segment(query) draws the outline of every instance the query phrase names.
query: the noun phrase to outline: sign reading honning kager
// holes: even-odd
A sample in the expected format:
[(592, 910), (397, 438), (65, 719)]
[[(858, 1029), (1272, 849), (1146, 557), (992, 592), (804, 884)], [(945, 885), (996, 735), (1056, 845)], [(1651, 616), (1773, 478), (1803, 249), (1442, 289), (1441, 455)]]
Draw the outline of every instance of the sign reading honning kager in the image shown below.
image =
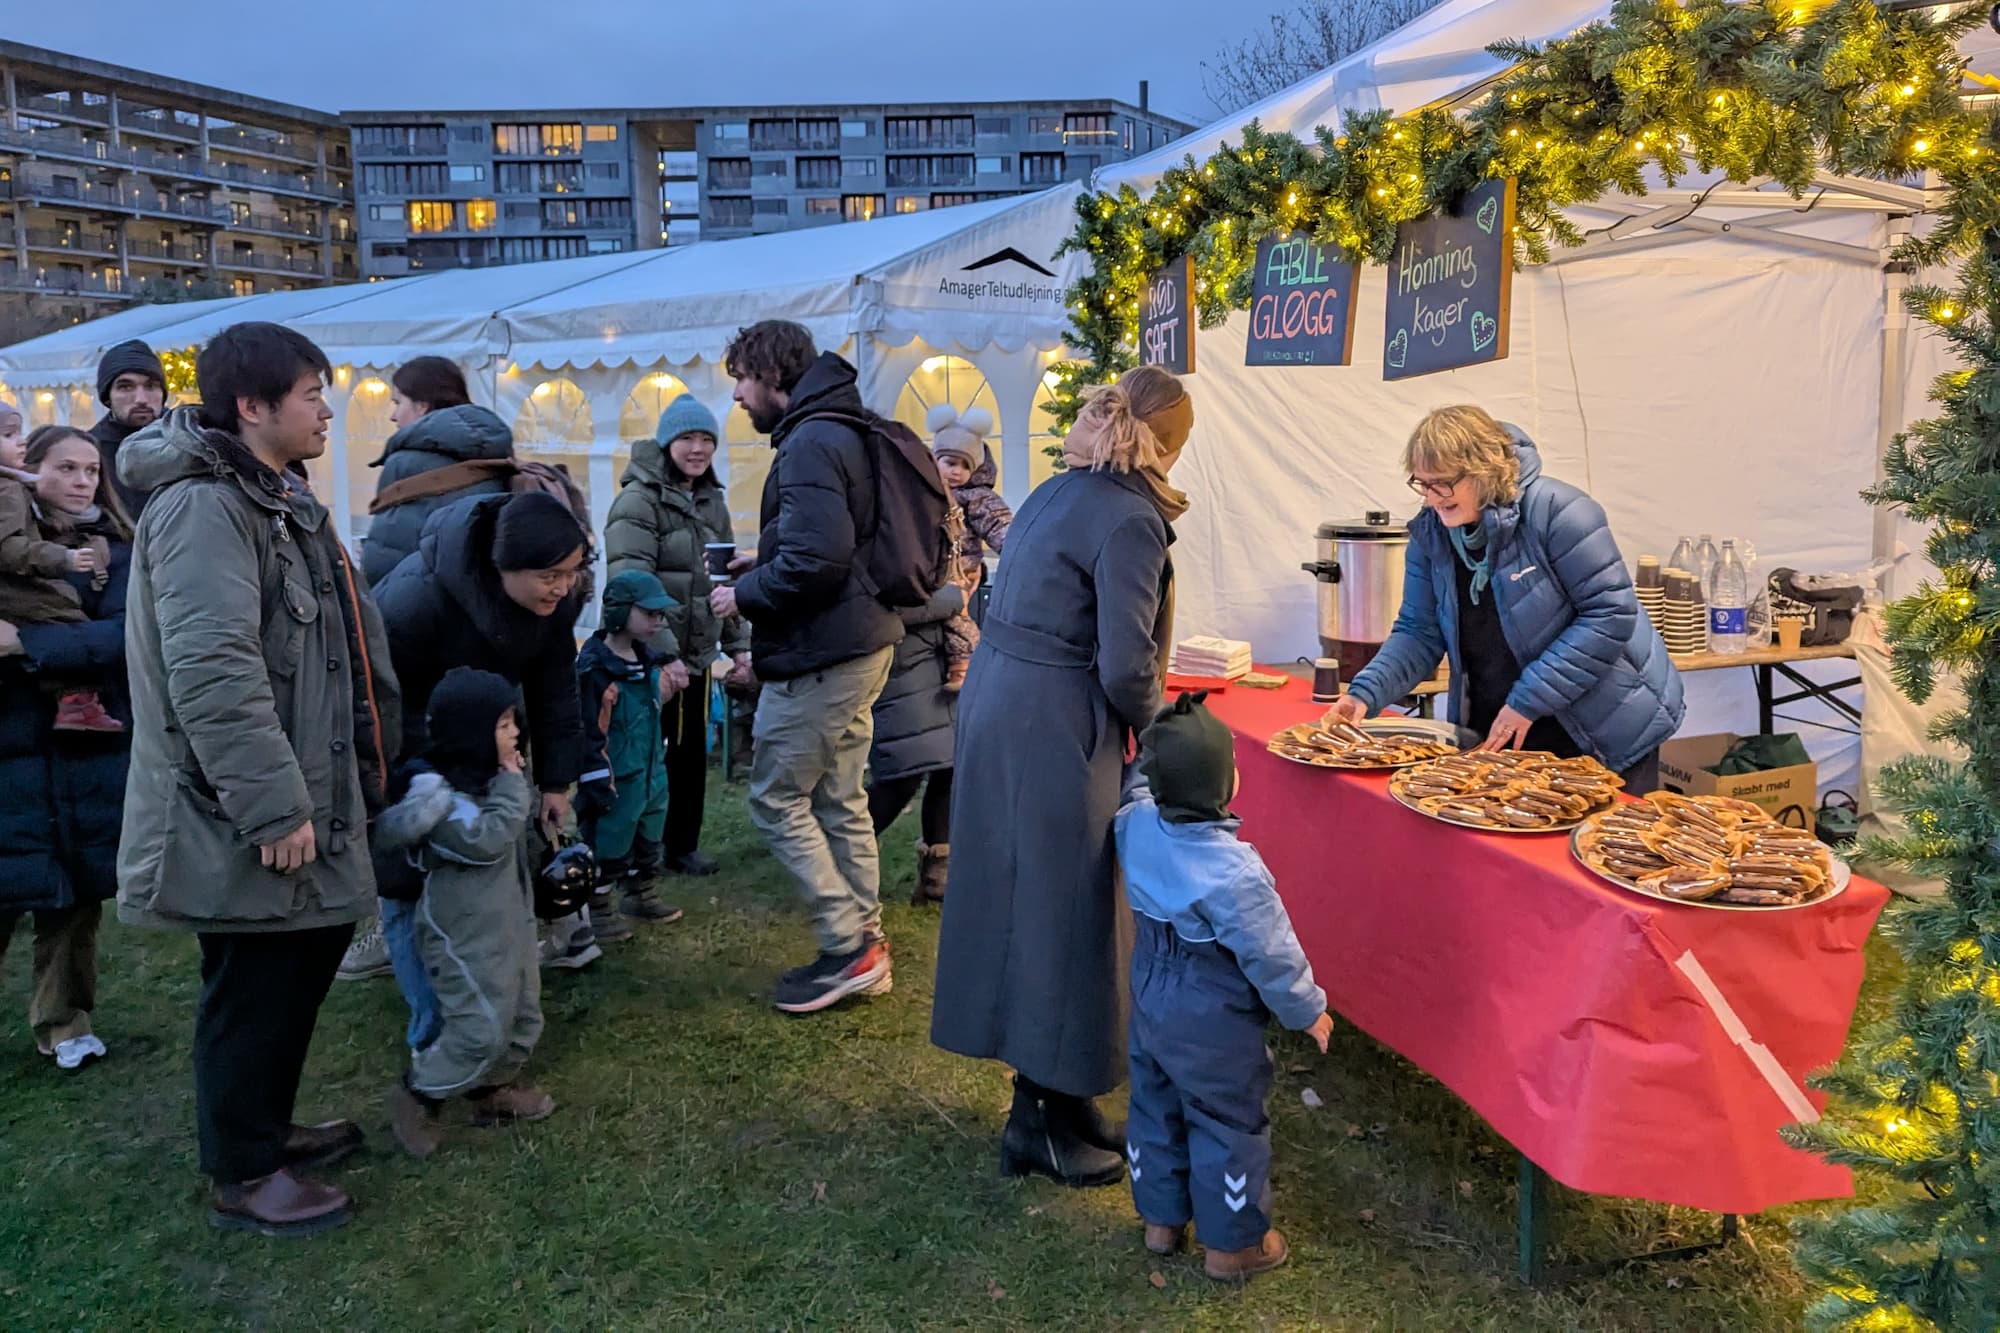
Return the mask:
[(1439, 214), (1399, 225), (1395, 249), (1387, 265), (1387, 309), (1384, 334), (1383, 378), (1395, 380), (1506, 358), (1508, 351), (1516, 182), (1508, 179), (1487, 181), (1467, 194), (1456, 217)]
[(1256, 255), (1245, 362), (1246, 366), (1349, 365), (1357, 307), (1354, 298), (1359, 266), (1300, 235), (1287, 237), (1267, 236), (1259, 244)]

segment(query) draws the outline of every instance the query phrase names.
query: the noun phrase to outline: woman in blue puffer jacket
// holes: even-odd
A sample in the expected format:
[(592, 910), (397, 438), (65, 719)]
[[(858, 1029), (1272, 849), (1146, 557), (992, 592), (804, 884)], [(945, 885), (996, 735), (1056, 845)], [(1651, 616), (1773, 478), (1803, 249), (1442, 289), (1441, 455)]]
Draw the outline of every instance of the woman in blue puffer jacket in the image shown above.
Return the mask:
[(1449, 717), (1485, 737), (1481, 748), (1546, 750), (1565, 756), (1592, 754), (1639, 792), (1657, 787), (1658, 747), (1677, 730), (1684, 713), (1682, 685), (1658, 632), (1641, 610), (1603, 508), (1577, 488), (1544, 476), (1533, 441), (1475, 406), (1434, 410), (1417, 428), (1405, 449), (1405, 466), (1425, 508), (1411, 523), (1403, 603), (1390, 636), (1374, 660), (1356, 675), (1328, 718), (1353, 721), (1378, 712), (1432, 675), (1441, 657), (1450, 659)]
[[(380, 584), (401, 561), (417, 549), (425, 523), (433, 512), (461, 498), (508, 492), (512, 475), (513, 440), (510, 428), (492, 411), (471, 403), (463, 373), (454, 362), (439, 356), (420, 356), (402, 365), (392, 377), (392, 422), (398, 429), (373, 465), (382, 469), (362, 550), (363, 573), (370, 587)], [(403, 498), (412, 488), (422, 494)]]

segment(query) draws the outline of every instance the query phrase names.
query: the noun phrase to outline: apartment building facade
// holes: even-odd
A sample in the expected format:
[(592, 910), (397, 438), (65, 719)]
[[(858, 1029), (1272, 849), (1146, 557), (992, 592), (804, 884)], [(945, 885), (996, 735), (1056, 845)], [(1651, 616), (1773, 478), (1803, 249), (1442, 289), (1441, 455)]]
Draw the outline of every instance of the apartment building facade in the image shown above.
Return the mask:
[(243, 294), (360, 278), (348, 129), (337, 116), (2, 40), (0, 42), (0, 344), (60, 327), (142, 300)]
[(1190, 131), (1190, 126), (1147, 109), (1142, 85), (1141, 104), (1095, 101), (539, 111), (351, 113), (363, 273), (370, 277), (621, 251), (842, 223), (1026, 193), (1086, 177), (1100, 165), (1150, 151)]

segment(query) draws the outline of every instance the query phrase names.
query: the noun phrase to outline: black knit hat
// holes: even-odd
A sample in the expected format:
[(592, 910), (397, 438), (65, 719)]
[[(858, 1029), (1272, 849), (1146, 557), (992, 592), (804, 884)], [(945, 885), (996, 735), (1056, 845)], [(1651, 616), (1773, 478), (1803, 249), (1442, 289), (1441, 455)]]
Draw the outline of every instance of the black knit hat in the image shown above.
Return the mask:
[(1236, 778), (1233, 739), (1227, 727), (1205, 707), (1206, 691), (1181, 694), (1173, 704), (1162, 710), (1141, 736), (1142, 753), (1141, 766), (1162, 816), (1170, 822), (1208, 822), (1231, 817), (1227, 806), (1234, 795)]
[(97, 370), (97, 391), (100, 402), (108, 408), (110, 404), (110, 388), (120, 374), (137, 373), (147, 376), (165, 386), (164, 370), (158, 357), (144, 341), (134, 339), (116, 345), (106, 351), (100, 361)]
[(533, 491), (516, 494), (500, 507), (491, 552), (496, 567), (503, 571), (542, 570), (553, 568), (586, 545), (586, 535), (569, 506), (546, 492)]
[(447, 671), (432, 692), (426, 711), (430, 743), (424, 758), (452, 787), (474, 794), (482, 793), (500, 769), (495, 730), (503, 714), (521, 707), (518, 687), (497, 674), (460, 666)]

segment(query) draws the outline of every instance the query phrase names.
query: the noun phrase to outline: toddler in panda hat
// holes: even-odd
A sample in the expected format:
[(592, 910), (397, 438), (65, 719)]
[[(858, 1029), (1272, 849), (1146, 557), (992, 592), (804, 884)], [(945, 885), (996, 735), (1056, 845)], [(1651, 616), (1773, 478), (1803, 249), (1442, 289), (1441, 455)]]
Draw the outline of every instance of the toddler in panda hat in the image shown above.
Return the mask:
[[(961, 413), (947, 403), (931, 408), (926, 423), (933, 436), (932, 450), (942, 478), (965, 515), (965, 534), (959, 549), (961, 580), (970, 598), (983, 576), (985, 549), (990, 546), (997, 554), (1002, 550), (1013, 514), (994, 488), (998, 472), (986, 440), (994, 424), (990, 413), (976, 406)], [(979, 638), (978, 627), (963, 610), (946, 623), (947, 691), (960, 690)]]

